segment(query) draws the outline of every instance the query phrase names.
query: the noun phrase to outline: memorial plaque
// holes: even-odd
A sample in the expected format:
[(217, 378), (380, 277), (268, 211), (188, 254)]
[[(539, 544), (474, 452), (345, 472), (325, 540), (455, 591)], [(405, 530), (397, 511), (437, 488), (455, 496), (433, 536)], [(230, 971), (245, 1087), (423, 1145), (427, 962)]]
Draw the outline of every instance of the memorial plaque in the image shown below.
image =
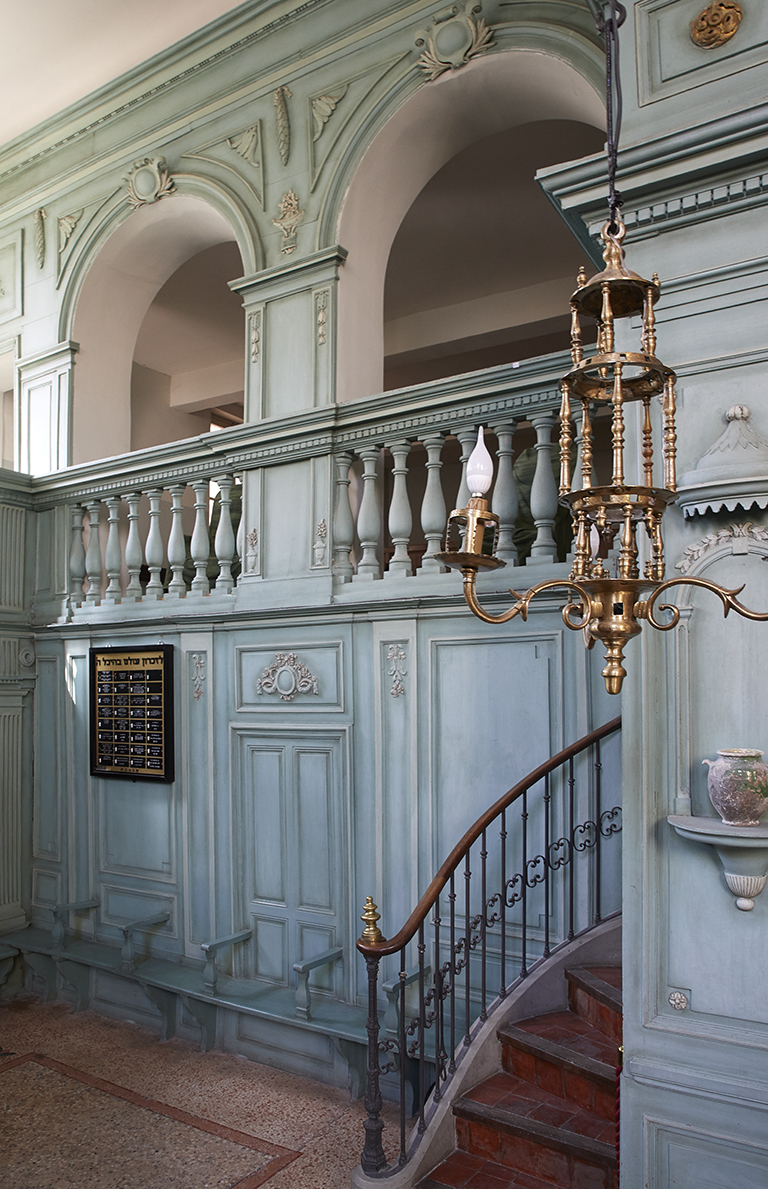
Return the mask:
[(159, 645), (147, 647), (115, 647), (90, 649), (91, 775), (172, 782), (174, 778), (173, 705), (173, 645)]

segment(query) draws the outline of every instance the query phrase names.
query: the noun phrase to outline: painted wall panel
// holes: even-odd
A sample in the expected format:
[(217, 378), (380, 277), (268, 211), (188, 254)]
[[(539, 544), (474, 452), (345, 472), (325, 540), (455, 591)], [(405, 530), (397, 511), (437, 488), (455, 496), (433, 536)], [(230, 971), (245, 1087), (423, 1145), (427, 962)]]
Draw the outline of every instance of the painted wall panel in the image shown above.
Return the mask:
[(35, 694), (35, 783), (34, 854), (52, 859), (60, 859), (63, 840), (61, 836), (62, 790), (60, 701), (61, 697), (61, 666), (58, 656), (37, 653), (38, 679)]
[(282, 986), (288, 985), (288, 928), (286, 920), (252, 916), (253, 943), (255, 967), (254, 972), (255, 976)]
[(174, 879), (174, 850), (173, 786), (138, 782), (101, 780), (99, 784), (100, 816), (102, 829), (100, 866), (103, 871), (120, 871), (138, 877), (166, 880)]
[(252, 797), (250, 814), (247, 819), (253, 854), (251, 869), (253, 876), (252, 898), (284, 904), (286, 900), (285, 878), (286, 874), (286, 851), (283, 766), (284, 754), (282, 749), (254, 748), (249, 752)]
[(311, 294), (305, 290), (268, 303), (265, 313), (264, 350), (264, 417), (280, 417), (312, 406), (314, 402), (311, 381), (313, 369), (313, 310)]
[(334, 831), (332, 793), (333, 789), (332, 756), (329, 752), (300, 749), (295, 756), (295, 777), (298, 847), (299, 907), (325, 911), (334, 911), (332, 880), (330, 866), (334, 849), (332, 843)]
[[(321, 713), (344, 710), (343, 645), (341, 641), (322, 642), (296, 641), (286, 636), (286, 643), (279, 637), (265, 647), (237, 647), (235, 653), (237, 692), (237, 710), (247, 712), (256, 710), (260, 713), (287, 714)], [(272, 690), (269, 672), (270, 666), (284, 664), (278, 660), (279, 654), (284, 657), (295, 656), (295, 661), (288, 664), (303, 666), (308, 670), (308, 677), (316, 681), (316, 693), (312, 680), (306, 692), (293, 688), (287, 674), (284, 685), (279, 682)], [(259, 689), (259, 680), (266, 683)]]

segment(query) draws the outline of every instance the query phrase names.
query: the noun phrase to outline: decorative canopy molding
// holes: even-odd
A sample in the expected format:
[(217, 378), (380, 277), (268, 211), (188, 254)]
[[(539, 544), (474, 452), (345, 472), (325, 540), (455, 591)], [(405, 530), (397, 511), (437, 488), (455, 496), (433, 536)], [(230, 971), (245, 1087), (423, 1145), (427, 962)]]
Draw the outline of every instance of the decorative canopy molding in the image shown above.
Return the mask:
[(744, 405), (731, 406), (726, 413), (727, 427), (700, 459), (694, 470), (683, 475), (678, 485), (678, 503), (687, 517), (726, 509), (732, 512), (737, 506), (747, 510), (754, 505), (762, 509), (768, 507), (768, 439), (750, 425), (750, 409)]

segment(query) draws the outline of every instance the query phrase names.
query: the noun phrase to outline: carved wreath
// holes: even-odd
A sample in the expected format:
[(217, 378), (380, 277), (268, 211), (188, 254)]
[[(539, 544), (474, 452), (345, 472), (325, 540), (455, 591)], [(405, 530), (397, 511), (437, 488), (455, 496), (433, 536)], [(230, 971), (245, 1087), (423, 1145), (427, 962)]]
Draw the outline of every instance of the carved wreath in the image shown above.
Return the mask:
[(128, 201), (134, 209), (152, 203), (174, 192), (175, 186), (163, 157), (147, 158), (136, 161), (131, 169), (123, 178), (128, 191)]
[[(456, 69), (464, 65), (476, 56), (485, 52), (490, 48), (493, 41), (493, 30), (487, 27), (485, 20), (481, 17), (475, 23), (470, 16), (461, 16), (444, 24), (432, 35), (426, 35), (426, 47), (422, 52), (418, 60), (418, 66), (425, 72), (428, 81), (433, 81), (449, 69)], [(425, 41), (424, 35), (417, 38), (417, 45), (424, 45)]]
[(258, 692), (265, 694), (278, 694), (283, 701), (292, 701), (296, 694), (318, 694), (318, 680), (303, 663), (298, 661), (295, 653), (285, 654), (277, 653), (275, 659), (264, 671), (257, 684)]

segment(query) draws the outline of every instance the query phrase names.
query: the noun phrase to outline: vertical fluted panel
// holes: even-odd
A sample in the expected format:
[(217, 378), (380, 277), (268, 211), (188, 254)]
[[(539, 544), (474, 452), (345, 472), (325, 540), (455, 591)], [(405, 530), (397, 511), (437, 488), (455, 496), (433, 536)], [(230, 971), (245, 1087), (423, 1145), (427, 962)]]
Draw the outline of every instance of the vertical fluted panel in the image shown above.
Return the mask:
[(518, 565), (518, 552), (514, 544), (513, 533), (518, 514), (518, 499), (517, 486), (513, 466), (513, 454), (512, 443), (515, 427), (514, 422), (495, 426), (494, 431), (498, 440), (496, 477), (492, 498), (492, 509), (499, 517), (499, 537), (497, 551), (497, 556), (508, 564)]
[(358, 516), (358, 534), (363, 552), (354, 580), (371, 580), (380, 578), (379, 562), (376, 553), (380, 531), (380, 517), (376, 492), (376, 465), (380, 452), (377, 446), (360, 449), (359, 454), (364, 466), (363, 481), (363, 493)]
[(126, 495), (128, 510), (129, 531), (125, 549), (125, 560), (129, 578), (125, 593), (126, 597), (130, 599), (139, 599), (142, 595), (140, 574), (143, 557), (138, 525), (139, 516), (138, 508), (141, 497), (139, 491)]
[(412, 515), (406, 486), (407, 472), (406, 460), (410, 451), (410, 444), (407, 440), (391, 443), (389, 448), (393, 458), (393, 483), (388, 520), (388, 526), (394, 547), (394, 552), (389, 564), (386, 576), (411, 576), (413, 571), (408, 549), (412, 527)]
[(20, 904), (22, 891), (21, 852), (22, 829), (21, 814), (22, 793), (21, 768), (21, 711), (0, 712), (0, 906)]
[(119, 527), (118, 522), (120, 502), (120, 497), (108, 497), (105, 502), (108, 509), (108, 536), (105, 554), (105, 563), (108, 579), (108, 583), (105, 594), (106, 600), (112, 602), (120, 602), (122, 593), (120, 580), (121, 576), (122, 556), (119, 538)]
[(350, 555), (354, 539), (354, 525), (349, 496), (350, 479), (349, 472), (353, 457), (348, 453), (341, 453), (335, 456), (335, 474), (336, 494), (333, 524), (333, 572), (337, 580), (342, 583), (347, 583), (352, 579), (353, 571)]
[(195, 520), (190, 548), (192, 560), (195, 566), (195, 575), (191, 584), (191, 591), (197, 593), (206, 595), (209, 591), (209, 583), (206, 572), (210, 546), (208, 531), (208, 498), (209, 486), (207, 480), (195, 480), (191, 485), (195, 495)]
[(217, 481), (220, 491), (220, 514), (215, 536), (214, 547), (219, 567), (219, 575), (215, 585), (215, 590), (230, 594), (234, 584), (231, 568), (235, 547), (235, 541), (231, 518), (231, 492), (234, 481), (233, 475), (228, 474), (219, 477)]
[(169, 536), (167, 549), (168, 561), (172, 571), (172, 577), (168, 588), (169, 592), (183, 598), (186, 594), (186, 588), (183, 576), (183, 571), (186, 558), (186, 550), (183, 532), (182, 517), (182, 499), (186, 484), (179, 484), (168, 488), (172, 498), (172, 524)]
[(558, 504), (558, 494), (556, 481), (552, 468), (552, 451), (551, 432), (555, 417), (549, 413), (532, 415), (531, 422), (537, 434), (536, 452), (536, 466), (531, 491), (531, 512), (537, 532), (536, 538), (533, 544), (528, 564), (540, 564), (557, 561), (557, 550), (552, 531)]
[(159, 599), (163, 597), (164, 590), (160, 577), (163, 562), (164, 550), (160, 525), (160, 508), (162, 493), (162, 489), (155, 489), (148, 492), (150, 507), (149, 513), (150, 523), (145, 548), (145, 560), (150, 573), (150, 579), (145, 591), (145, 595), (151, 598)]
[(99, 537), (100, 500), (91, 500), (86, 505), (89, 517), (90, 536), (86, 556), (86, 571), (89, 583), (86, 598), (87, 603), (96, 604), (100, 603), (101, 588), (102, 560)]
[(440, 551), (442, 538), (446, 524), (446, 511), (441, 482), (441, 453), (444, 440), (444, 434), (433, 434), (423, 438), (423, 444), (427, 452), (427, 480), (421, 510), (421, 523), (426, 543), (426, 547), (419, 573), (421, 575), (446, 572), (446, 568), (436, 558), (436, 553)]
[(83, 597), (83, 587), (86, 570), (85, 551), (83, 541), (83, 530), (84, 508), (80, 505), (75, 505), (72, 509), (71, 536), (71, 542), (69, 562), (71, 602), (73, 606), (81, 606)]
[(24, 531), (25, 523), (25, 509), (6, 506), (1, 506), (0, 514), (0, 606), (24, 608), (24, 565), (19, 562), (25, 555)]

